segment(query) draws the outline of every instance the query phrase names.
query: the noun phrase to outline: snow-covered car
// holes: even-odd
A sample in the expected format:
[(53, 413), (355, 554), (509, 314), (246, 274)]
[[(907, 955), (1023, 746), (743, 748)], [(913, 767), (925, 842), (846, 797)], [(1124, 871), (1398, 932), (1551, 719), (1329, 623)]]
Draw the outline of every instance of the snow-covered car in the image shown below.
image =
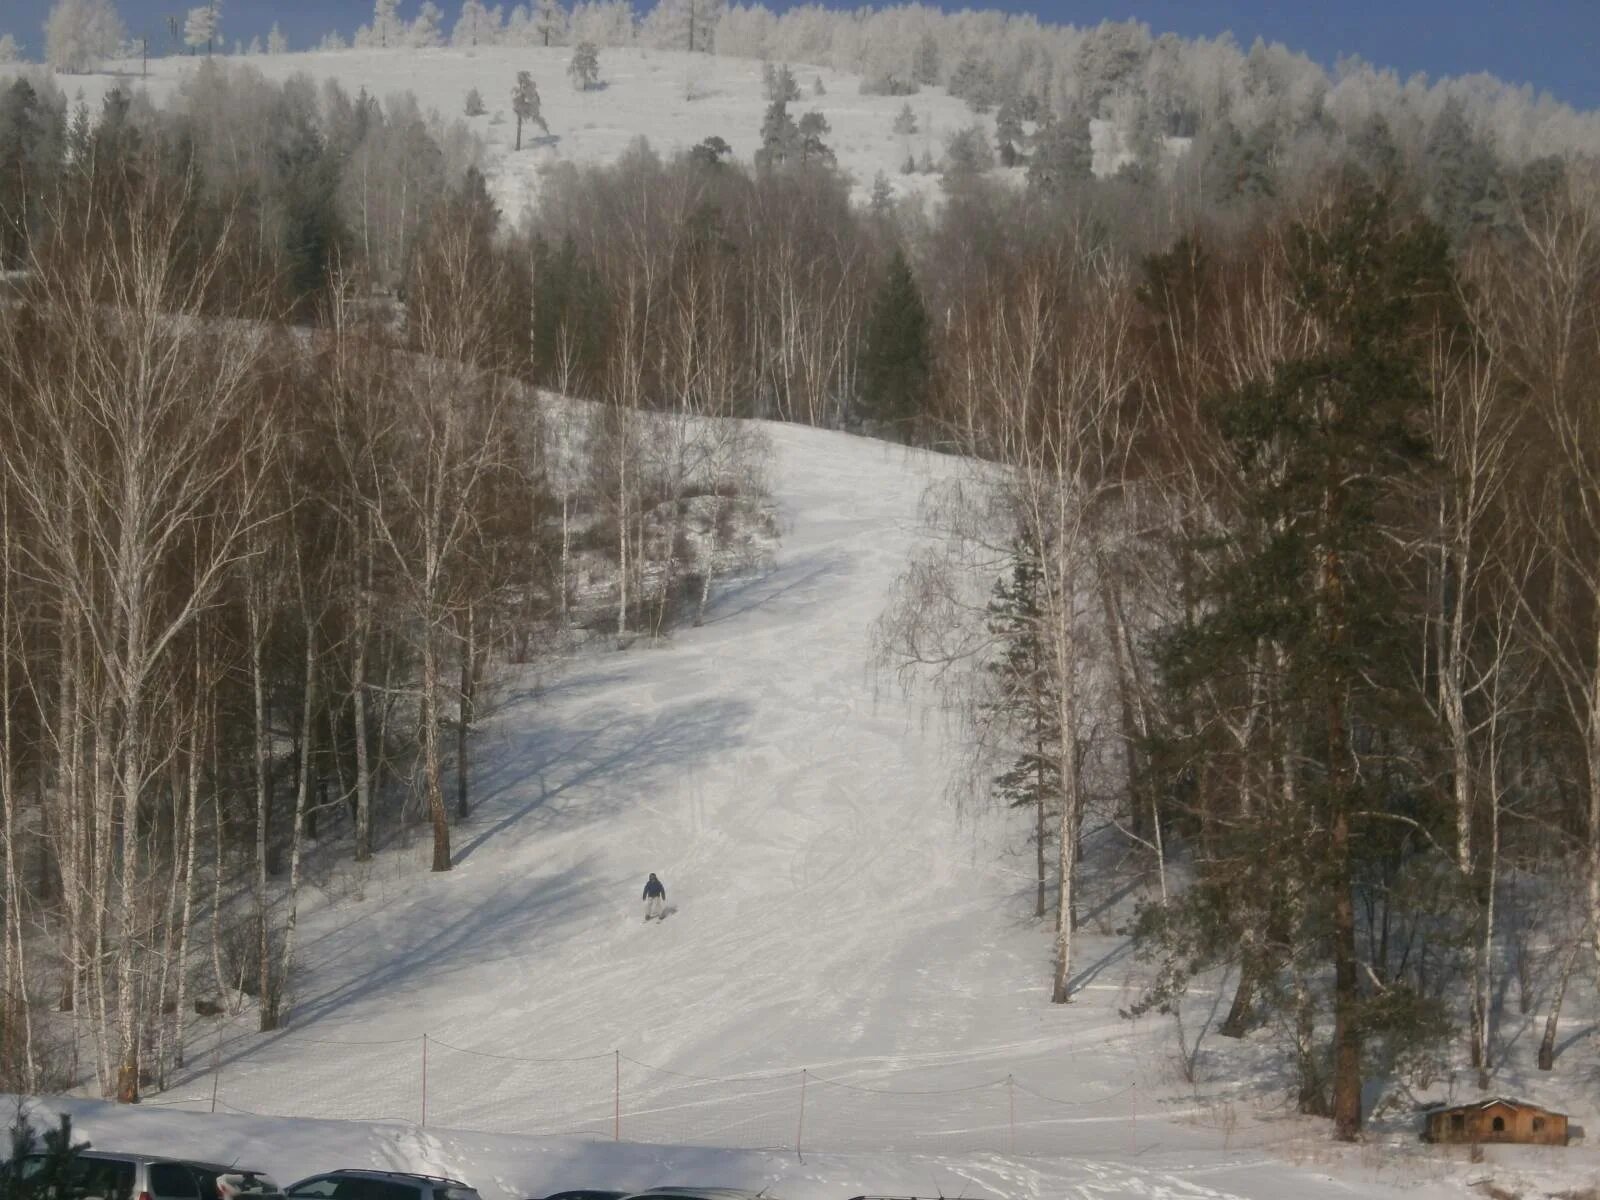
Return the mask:
[(766, 1190), (760, 1192), (734, 1188), (711, 1186), (665, 1186), (630, 1194), (624, 1200), (779, 1200)]
[(285, 1194), (295, 1200), (481, 1200), (477, 1191), (465, 1182), (448, 1177), (364, 1169), (340, 1169), (305, 1178), (289, 1186)]
[[(71, 1196), (83, 1200), (223, 1200), (284, 1200), (273, 1179), (261, 1172), (228, 1165), (132, 1153), (86, 1150), (74, 1154), (68, 1188)], [(24, 1179), (44, 1166), (45, 1155), (34, 1153), (20, 1163)]]
[(552, 1193), (542, 1198), (542, 1200), (622, 1200), (628, 1194), (622, 1191), (594, 1189), (573, 1189)]

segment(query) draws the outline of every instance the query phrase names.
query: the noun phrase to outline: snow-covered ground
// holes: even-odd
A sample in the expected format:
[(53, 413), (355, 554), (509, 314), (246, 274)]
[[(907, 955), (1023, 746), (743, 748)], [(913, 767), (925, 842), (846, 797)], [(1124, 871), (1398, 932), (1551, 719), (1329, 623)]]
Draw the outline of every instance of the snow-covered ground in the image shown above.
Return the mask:
[[(288, 1030), (270, 1036), (197, 1017), (190, 1028), (190, 1073), (137, 1110), (71, 1100), (81, 1128), (99, 1147), (155, 1150), (250, 1163), (286, 1180), (334, 1166), (385, 1166), (459, 1174), (496, 1200), (583, 1184), (631, 1187), (671, 1181), (766, 1186), (789, 1200), (839, 1200), (861, 1192), (1003, 1198), (1460, 1196), (1471, 1179), (1524, 1177), (1570, 1187), (1600, 1172), (1595, 1150), (1491, 1150), (1487, 1164), (1420, 1149), (1404, 1126), (1356, 1148), (1330, 1145), (1326, 1125), (1286, 1116), (1270, 1091), (1182, 1083), (1170, 1021), (1119, 1017), (1137, 973), (1109, 913), (1127, 900), (1102, 885), (1079, 948), (1080, 998), (1065, 1008), (1048, 1004), (1049, 934), (1033, 919), (1025, 830), (998, 812), (959, 820), (945, 796), (947, 728), (868, 674), (870, 627), (918, 536), (917, 503), (928, 480), (957, 463), (845, 435), (774, 425), (772, 481), (785, 528), (773, 568), (723, 586), (707, 623), (658, 646), (585, 655), (549, 678), (506, 677), (477, 746), (477, 812), (456, 831), (454, 872), (427, 874), (424, 839), (391, 848), (359, 876), (348, 866), (319, 875), (304, 930)], [(666, 881), (672, 912), (663, 924), (641, 922), (640, 887), (651, 869)]]

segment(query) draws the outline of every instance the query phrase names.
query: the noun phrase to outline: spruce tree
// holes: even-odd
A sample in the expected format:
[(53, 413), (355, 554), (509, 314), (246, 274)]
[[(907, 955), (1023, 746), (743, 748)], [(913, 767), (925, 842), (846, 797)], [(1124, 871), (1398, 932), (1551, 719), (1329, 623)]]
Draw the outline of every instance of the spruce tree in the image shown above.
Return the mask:
[(870, 419), (906, 434), (925, 410), (931, 373), (930, 322), (909, 263), (902, 249), (896, 246), (874, 297), (864, 325), (860, 370), (860, 395), (863, 412)]
[(1009, 98), (1001, 104), (996, 117), (996, 139), (1000, 161), (1003, 166), (1014, 167), (1025, 161), (1025, 155), (1021, 152), (1024, 136), (1020, 106), (1016, 98)]
[(1505, 195), (1498, 174), (1498, 165), (1492, 147), (1470, 127), (1461, 100), (1452, 96), (1447, 100), (1431, 128), (1425, 150), (1430, 198), (1436, 217), (1452, 238), (1461, 239), (1480, 227), (1492, 226), (1503, 218)]
[[(1264, 804), (1250, 815), (1259, 844), (1279, 856), (1272, 885), (1298, 895), (1288, 910), (1297, 927), (1276, 930), (1287, 954), (1316, 953), (1331, 967), (1333, 1028), (1326, 1069), (1308, 1053), (1302, 1067), (1301, 1107), (1333, 1116), (1338, 1137), (1353, 1139), (1361, 1128), (1362, 1051), (1390, 1014), (1404, 1011), (1405, 984), (1392, 980), (1380, 999), (1367, 991), (1359, 971), (1356, 895), (1360, 882), (1392, 847), (1386, 813), (1414, 823), (1426, 815), (1424, 781), (1410, 777), (1395, 744), (1419, 720), (1411, 652), (1419, 640), (1401, 600), (1404, 495), (1426, 477), (1431, 451), (1419, 432), (1429, 399), (1425, 378), (1425, 331), (1450, 316), (1446, 300), (1455, 293), (1446, 242), (1436, 225), (1398, 217), (1387, 194), (1349, 181), (1329, 219), (1289, 230), (1288, 284), (1295, 303), (1320, 340), (1215, 402), (1211, 414), (1234, 469), (1240, 505), (1228, 528), (1209, 534), (1190, 548), (1211, 564), (1196, 576), (1189, 602), (1193, 618), (1166, 633), (1161, 654), (1164, 678), (1180, 699), (1251, 671), (1272, 713), (1275, 743), (1265, 769), (1291, 772), (1295, 803)], [(1226, 912), (1215, 890), (1199, 889), (1186, 900), (1190, 908)], [(1307, 1027), (1315, 1015), (1302, 1009), (1294, 1018)]]
[(995, 794), (1010, 807), (1030, 809), (1033, 815), (1036, 868), (1036, 917), (1047, 915), (1046, 847), (1051, 814), (1061, 796), (1059, 708), (1040, 628), (1039, 588), (1043, 585), (1040, 564), (1024, 542), (1014, 546), (1012, 571), (998, 581), (989, 608), (989, 629), (1003, 649), (989, 668), (996, 678), (995, 697), (989, 704), (990, 715), (1007, 729), (1020, 749), (1008, 766), (993, 779)]
[(1066, 115), (1049, 121), (1038, 134), (1036, 148), (1028, 167), (1028, 185), (1043, 195), (1060, 196), (1076, 186), (1093, 180), (1093, 151), (1089, 120), (1083, 112), (1076, 109)]
[(755, 155), (755, 163), (758, 168), (771, 170), (782, 167), (798, 155), (801, 147), (801, 136), (799, 128), (787, 109), (787, 101), (781, 98), (772, 101), (768, 106), (763, 121), (761, 132), (762, 145)]

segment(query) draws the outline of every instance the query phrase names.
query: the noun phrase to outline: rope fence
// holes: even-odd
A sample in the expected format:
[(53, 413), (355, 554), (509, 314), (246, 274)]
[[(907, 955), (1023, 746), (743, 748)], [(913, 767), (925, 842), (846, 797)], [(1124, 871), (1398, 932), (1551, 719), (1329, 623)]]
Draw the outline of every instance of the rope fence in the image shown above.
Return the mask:
[[(207, 1061), (192, 1060), (190, 1075), (145, 1103), (178, 1109), (254, 1115), (397, 1122), (473, 1131), (793, 1152), (1001, 1153), (1020, 1156), (1061, 1154), (1067, 1126), (1107, 1123), (1107, 1139), (1136, 1136), (1136, 1084), (1075, 1100), (1054, 1096), (1011, 1075), (955, 1086), (892, 1086), (900, 1076), (928, 1084), (933, 1067), (880, 1072), (855, 1081), (805, 1067), (713, 1077), (662, 1068), (617, 1051), (578, 1057), (541, 1058), (468, 1049), (428, 1035), (391, 1041), (330, 1041), (285, 1034), (256, 1051), (224, 1057), (220, 1044)], [(315, 1047), (312, 1053), (278, 1054), (278, 1047)]]

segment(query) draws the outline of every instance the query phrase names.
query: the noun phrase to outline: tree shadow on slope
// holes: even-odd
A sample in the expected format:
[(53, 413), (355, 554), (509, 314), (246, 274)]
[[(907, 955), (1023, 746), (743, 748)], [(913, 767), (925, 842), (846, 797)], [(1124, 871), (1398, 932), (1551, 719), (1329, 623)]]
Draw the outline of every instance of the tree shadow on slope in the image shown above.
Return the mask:
[(430, 906), (419, 918), (387, 931), (395, 943), (375, 969), (312, 994), (291, 997), (286, 1026), (264, 1037), (243, 1029), (229, 1035), (210, 1062), (197, 1058), (190, 1079), (254, 1057), (280, 1041), (308, 1037), (311, 1027), (351, 1006), (380, 997), (389, 1008), (418, 983), (463, 975), (462, 990), (469, 993), (500, 958), (525, 957), (550, 931), (591, 905), (595, 889), (609, 885), (594, 872), (592, 857), (556, 873), (540, 877), (510, 872), (492, 893), (476, 892), (472, 904)]
[(625, 713), (614, 710), (587, 711), (570, 721), (550, 723), (517, 744), (515, 753), (504, 753), (497, 766), (478, 774), (479, 818), (490, 822), (459, 850), (452, 861), (459, 866), (490, 841), (515, 829), (519, 837), (605, 821), (629, 807), (641, 792), (662, 786), (661, 774), (680, 771), (741, 743), (754, 706), (740, 699), (687, 700), (649, 713)]
[(714, 592), (704, 624), (709, 627), (789, 600), (795, 609), (786, 615), (796, 618), (803, 609), (822, 603), (837, 603), (840, 593), (837, 587), (825, 586), (829, 580), (849, 577), (852, 557), (844, 551), (833, 551), (803, 555), (776, 568), (756, 575), (724, 582)]

